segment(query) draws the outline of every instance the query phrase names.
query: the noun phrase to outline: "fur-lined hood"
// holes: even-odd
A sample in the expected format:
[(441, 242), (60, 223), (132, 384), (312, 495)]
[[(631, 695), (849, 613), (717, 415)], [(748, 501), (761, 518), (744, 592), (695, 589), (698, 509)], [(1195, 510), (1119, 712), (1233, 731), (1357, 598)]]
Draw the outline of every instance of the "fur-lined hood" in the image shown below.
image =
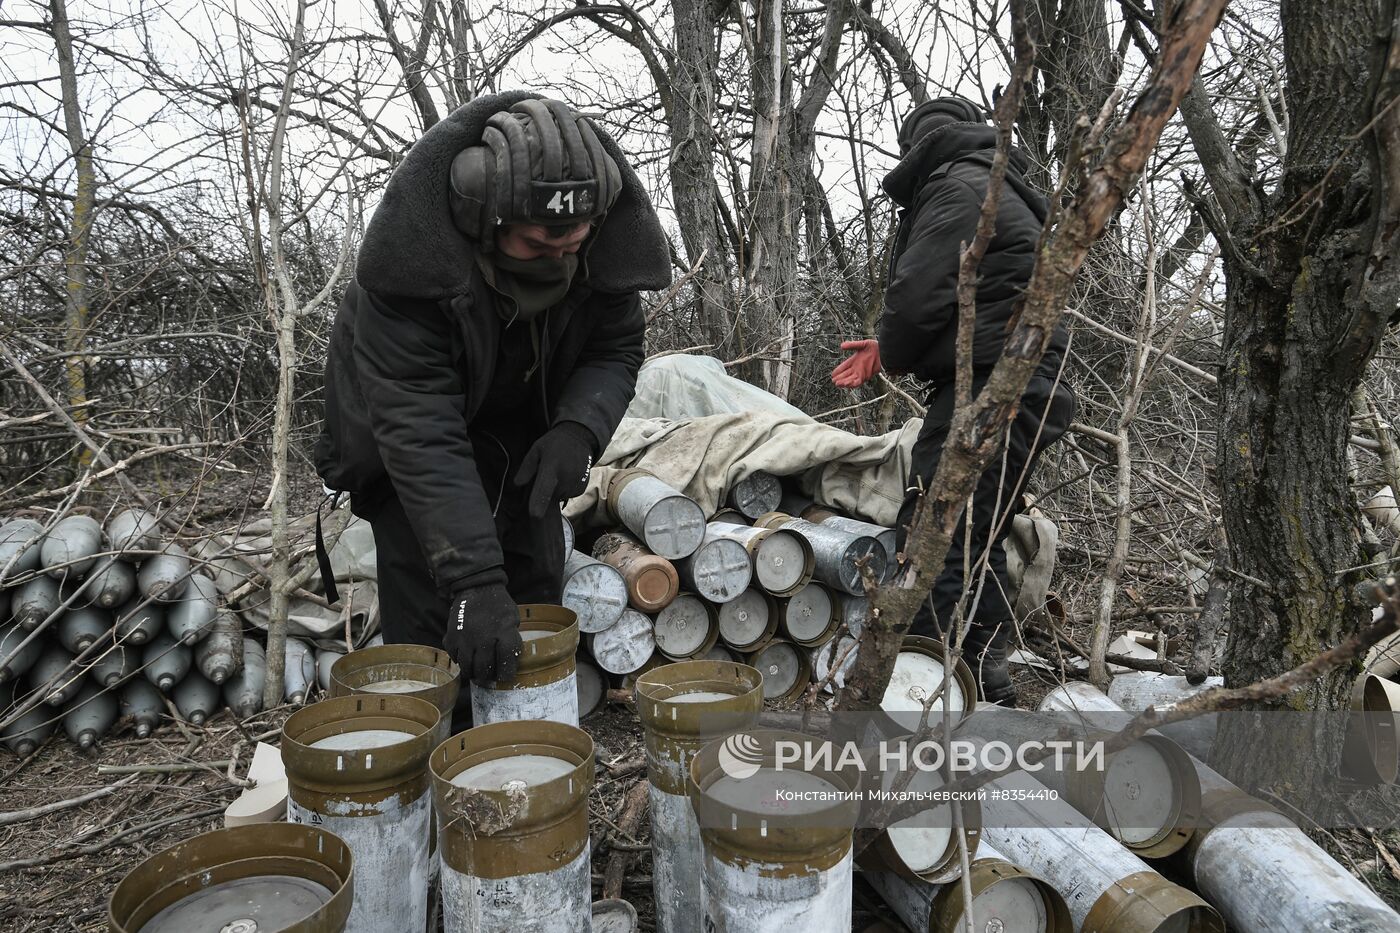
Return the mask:
[[(453, 224), (449, 198), (449, 174), (452, 160), (462, 149), (480, 142), (488, 117), (536, 94), (517, 91), (479, 97), (457, 109), (432, 127), (413, 145), (390, 179), (382, 200), (371, 219), (357, 256), (356, 279), (362, 288), (378, 294), (435, 300), (452, 298), (469, 290), (477, 273), (474, 244)], [(596, 128), (602, 144), (619, 166), (623, 189), (596, 234), (588, 252), (589, 287), (611, 293), (664, 289), (672, 280), (668, 243), (644, 188), (615, 141), (602, 128)]]

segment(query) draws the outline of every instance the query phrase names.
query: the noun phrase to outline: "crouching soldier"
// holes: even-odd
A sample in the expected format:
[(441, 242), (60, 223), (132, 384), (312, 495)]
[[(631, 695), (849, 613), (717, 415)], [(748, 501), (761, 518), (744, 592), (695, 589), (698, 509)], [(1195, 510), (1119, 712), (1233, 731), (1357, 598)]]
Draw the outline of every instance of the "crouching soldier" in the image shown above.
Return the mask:
[[(898, 133), (902, 161), (884, 178), (883, 188), (902, 209), (890, 263), (878, 339), (843, 342), (842, 349), (856, 351), (833, 370), (833, 383), (846, 389), (861, 386), (883, 368), (895, 373), (910, 373), (930, 384), (926, 416), (912, 453), (911, 471), (896, 530), (901, 554), (920, 494), (933, 481), (954, 410), (958, 316), (957, 285), (962, 245), (973, 241), (987, 190), (997, 133), (978, 104), (952, 96), (917, 106)], [(1021, 492), (1039, 454), (1064, 433), (1072, 418), (1075, 398), (1061, 376), (1068, 337), (1058, 328), (1035, 375), (1031, 378), (1006, 438), (1005, 456), (996, 458), (981, 477), (959, 531), (955, 533), (943, 569), (912, 625), (912, 633), (937, 636), (952, 620), (961, 599), (968, 622), (962, 653), (978, 676), (987, 701), (1013, 704), (1015, 696), (1006, 661), (1006, 646), (1014, 623), (1003, 542), (1022, 503)], [(1041, 229), (1047, 215), (1047, 200), (1025, 182), (1026, 156), (1013, 148), (998, 209), (994, 235), (978, 273), (972, 369), (974, 394), (981, 390), (1002, 352), (1011, 320), (1032, 273)], [(967, 543), (974, 572), (985, 557), (988, 574), (964, 580)]]
[(613, 139), (561, 102), (517, 92), (476, 98), (427, 131), (398, 166), (369, 225), (332, 332), (327, 368), (324, 424), (315, 463), (328, 488), (350, 491), (352, 511), (372, 523), (377, 552), (380, 613), (386, 642), (445, 647), (476, 683), (513, 679), (521, 649), (517, 603), (559, 601), (564, 553), (559, 504), (583, 491), (592, 461), (605, 449), (633, 394), (643, 355), (644, 320), (637, 291), (670, 284), (667, 244), (642, 186)]

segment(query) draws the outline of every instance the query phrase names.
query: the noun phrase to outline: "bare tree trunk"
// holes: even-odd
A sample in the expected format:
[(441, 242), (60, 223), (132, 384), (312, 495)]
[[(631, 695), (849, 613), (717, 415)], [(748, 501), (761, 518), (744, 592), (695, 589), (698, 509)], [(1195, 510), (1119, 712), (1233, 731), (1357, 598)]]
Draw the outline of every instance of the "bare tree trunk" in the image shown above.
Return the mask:
[(304, 18), (308, 0), (298, 0), (280, 103), (269, 142), (267, 195), (264, 205), (268, 220), (269, 268), (264, 271), (263, 279), (268, 313), (277, 335), (278, 357), (278, 391), (275, 405), (272, 444), (272, 481), (265, 507), (270, 510), (269, 618), (266, 654), (266, 677), (263, 700), (265, 708), (280, 704), (284, 690), (285, 653), (291, 584), (291, 551), (288, 510), (288, 473), (295, 371), (299, 359), (296, 332), (300, 309), (284, 249), (283, 179), (287, 124), (295, 77), (300, 66), (305, 38)]
[(714, 0), (673, 0), (674, 52), (669, 96), (662, 87), (663, 102), (669, 101), (670, 171), (672, 197), (681, 236), (691, 265), (704, 256), (704, 263), (694, 276), (701, 341), (712, 345), (717, 356), (739, 356), (747, 350), (737, 339), (741, 333), (734, 327), (729, 255), (725, 238), (721, 234), (717, 208), (719, 193), (716, 181), (716, 141), (714, 121), (718, 43), (718, 17), (723, 7)]
[[(65, 0), (50, 0), (52, 30), (59, 66), (61, 95), (66, 137), (74, 159), (76, 189), (65, 257), (65, 313), (64, 346), (68, 354), (64, 363), (66, 397), (74, 421), (80, 426), (86, 425), (88, 418), (87, 407), (86, 362), (82, 352), (86, 342), (89, 314), (89, 282), (88, 259), (95, 202), (96, 182), (90, 141), (86, 138), (78, 93), (73, 45)], [(84, 470), (92, 463), (92, 452), (84, 446), (77, 454), (79, 470)]]
[[(1382, 18), (1371, 0), (1297, 0), (1282, 7), (1290, 131), (1279, 191), (1266, 203), (1234, 160), (1221, 156), (1217, 132), (1197, 106), (1189, 127), (1229, 226), (1216, 231), (1224, 247), (1227, 293), (1220, 381), (1219, 471), (1233, 585), (1233, 612), (1224, 665), (1228, 684), (1245, 684), (1280, 672), (1317, 655), (1363, 627), (1369, 615), (1352, 591), (1361, 578), (1359, 515), (1346, 477), (1351, 398), (1396, 310), (1400, 273), (1395, 269), (1400, 121), (1393, 107), (1400, 78), (1400, 38), (1393, 1)], [(1311, 754), (1297, 755), (1233, 717), (1221, 727), (1216, 747), (1226, 774), (1269, 773), (1279, 786), (1304, 792), (1336, 773), (1340, 736), (1319, 730)], [(1267, 708), (1338, 710), (1347, 707), (1352, 670), (1341, 667)]]

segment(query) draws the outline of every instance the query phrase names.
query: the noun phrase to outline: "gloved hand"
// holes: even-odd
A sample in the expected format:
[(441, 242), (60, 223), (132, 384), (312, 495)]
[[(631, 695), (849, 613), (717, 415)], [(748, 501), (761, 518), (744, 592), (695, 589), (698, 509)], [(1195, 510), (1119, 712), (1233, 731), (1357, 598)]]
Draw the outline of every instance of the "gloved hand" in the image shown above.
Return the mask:
[(479, 684), (514, 681), (523, 644), (519, 630), (519, 609), (503, 584), (493, 583), (467, 589), (456, 595), (452, 601), (443, 646), (457, 662), (464, 676)]
[(833, 384), (841, 388), (852, 389), (862, 386), (882, 370), (878, 342), (873, 339), (844, 341), (841, 345), (842, 350), (856, 351), (836, 366), (831, 375)]
[(542, 519), (551, 507), (557, 508), (560, 503), (584, 492), (593, 460), (594, 438), (592, 432), (580, 423), (565, 420), (556, 425), (540, 437), (528, 451), (515, 477), (514, 484), (521, 488), (533, 483), (528, 499), (528, 512), (532, 518)]

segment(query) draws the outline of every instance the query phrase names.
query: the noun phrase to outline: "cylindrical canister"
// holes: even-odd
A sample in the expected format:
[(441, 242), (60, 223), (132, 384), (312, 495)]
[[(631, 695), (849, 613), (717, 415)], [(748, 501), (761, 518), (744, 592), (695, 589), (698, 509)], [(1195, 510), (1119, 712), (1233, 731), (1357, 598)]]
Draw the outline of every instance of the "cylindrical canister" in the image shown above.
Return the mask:
[(756, 650), (774, 636), (778, 623), (778, 613), (776, 604), (773, 598), (758, 588), (752, 587), (735, 599), (716, 608), (718, 636), (728, 646), (741, 651)]
[(105, 537), (99, 524), (91, 517), (84, 515), (68, 515), (49, 529), (40, 546), (41, 563), (51, 576), (58, 579), (78, 580), (85, 576), (97, 561), (97, 553), (103, 549)]
[(779, 508), (783, 492), (780, 480), (772, 474), (758, 470), (736, 481), (730, 488), (725, 501), (749, 520)]
[[(45, 704), (38, 704), (30, 709), (8, 726), (0, 727), (0, 741), (4, 742), (14, 752), (21, 757), (27, 757), (52, 735), (60, 719), (53, 709)], [(6, 693), (12, 685), (7, 685), (4, 689)]]
[(29, 682), (34, 690), (42, 691), (45, 703), (52, 706), (62, 706), (72, 699), (82, 687), (85, 679), (82, 665), (76, 664), (73, 655), (57, 644), (50, 644), (42, 652), (29, 669)]
[(293, 704), (301, 704), (310, 692), (316, 681), (316, 674), (314, 653), (309, 644), (299, 639), (289, 638), (286, 641), (284, 679), (284, 699)]
[(654, 618), (654, 634), (657, 650), (671, 660), (681, 660), (696, 657), (703, 654), (715, 645), (718, 635), (715, 611), (712, 606), (694, 594), (681, 594)]
[[(931, 713), (940, 714), (946, 712), (955, 722), (975, 707), (977, 695), (976, 682), (970, 669), (961, 658), (955, 660), (950, 673), (941, 641), (928, 637), (910, 635), (905, 638), (881, 702), (881, 709), (896, 718), (903, 727), (912, 732), (920, 726), (925, 706)], [(943, 693), (930, 703), (941, 687)]]
[(143, 861), (115, 887), (108, 903), (108, 923), (112, 933), (190, 933), (194, 931), (222, 931), (226, 933), (255, 933), (275, 930), (284, 933), (340, 933), (345, 929), (357, 885), (350, 847), (334, 834), (319, 827), (261, 823), (209, 832), (187, 839)]
[[(989, 845), (982, 843), (970, 860), (969, 882), (972, 894), (972, 929), (982, 933), (1072, 933), (1074, 929), (1065, 900), (1051, 885), (1035, 875), (1013, 864)], [(961, 933), (965, 929), (967, 901), (963, 884), (956, 880), (940, 884), (908, 879), (892, 872), (868, 871), (863, 876), (880, 893), (897, 916), (915, 933)]]
[(704, 919), (701, 929), (741, 933), (796, 930), (805, 933), (848, 933), (852, 927), (852, 830), (856, 820), (855, 783), (849, 776), (823, 767), (777, 769), (778, 741), (813, 742), (809, 737), (789, 733), (753, 731), (735, 733), (707, 744), (691, 758), (688, 789), (699, 827), (704, 853), (703, 877)]
[(760, 526), (789, 530), (802, 536), (813, 550), (816, 568), (815, 575), (818, 580), (839, 591), (853, 595), (863, 595), (864, 588), (859, 567), (863, 561), (877, 582), (886, 578), (886, 558), (884, 549), (877, 539), (868, 535), (859, 535), (825, 524), (818, 524), (781, 513), (770, 513), (757, 521)]
[(575, 673), (578, 696), (579, 713), (580, 721), (605, 706), (608, 682), (596, 664), (580, 653), (575, 658)]
[(764, 698), (784, 702), (796, 699), (810, 686), (811, 678), (810, 658), (806, 650), (802, 649), (783, 639), (772, 639), (762, 648), (746, 657), (746, 663), (758, 669), (763, 676), (763, 688)]
[(313, 825), (333, 832), (347, 844), (361, 869), (356, 880), (346, 933), (378, 933), (385, 930), (425, 931), (429, 880), (429, 833), (431, 805), (427, 764), (440, 714), (432, 703), (412, 697), (389, 695), (354, 695), (329, 699), (297, 711), (284, 723), (281, 747), (288, 780), (288, 823)]
[[(908, 880), (938, 883), (953, 881), (962, 875), (962, 848), (966, 849), (971, 859), (979, 853), (981, 809), (976, 799), (957, 801), (940, 800), (939, 796), (946, 786), (947, 770), (915, 768), (909, 773), (885, 765), (882, 756), (889, 750), (904, 747), (903, 760), (914, 760), (919, 752), (911, 750), (914, 737), (903, 737), (894, 741), (887, 740), (879, 749), (872, 747), (863, 750), (868, 815), (866, 823), (882, 827), (880, 833), (856, 858), (863, 869), (890, 871)], [(921, 811), (892, 822), (880, 814), (881, 803), (897, 790), (900, 781), (905, 781), (903, 791), (923, 801)]]
[(198, 670), (189, 672), (173, 689), (172, 698), (181, 717), (185, 720), (196, 725), (202, 725), (218, 711), (221, 699), (221, 687), (205, 678)]
[(588, 645), (591, 654), (603, 670), (616, 674), (630, 674), (640, 669), (654, 654), (656, 647), (652, 619), (634, 610), (629, 609), (624, 611), (617, 623), (606, 630), (588, 635)]
[(987, 784), (988, 794), (983, 803), (983, 838), (1015, 863), (1046, 879), (1066, 900), (1076, 929), (1084, 933), (1224, 933), (1225, 927), (1214, 909), (1194, 893), (1167, 880), (1064, 802), (1052, 798), (1052, 792), (1026, 772), (1016, 771)]
[(574, 659), (579, 643), (579, 632), (575, 612), (562, 606), (527, 604), (520, 606), (520, 632), (523, 644), (516, 677), (510, 683), (500, 682), (484, 685), (471, 682), (470, 688), (473, 722), (477, 725), (496, 722), (527, 720), (549, 720), (576, 727), (579, 719), (577, 686)]
[(591, 881), (589, 860), (588, 797), (595, 776), (593, 739), (580, 729), (555, 722), (525, 721), (478, 725), (440, 744), (431, 755), (431, 771), (442, 864), (440, 885), (445, 933), (577, 933), (590, 928)]
[(562, 605), (575, 613), (581, 632), (593, 633), (608, 629), (618, 621), (627, 607), (629, 596), (626, 580), (617, 569), (578, 551), (573, 551), (565, 562), (561, 601)]
[[(1114, 676), (1109, 686), (1108, 695), (1121, 709), (1132, 712), (1142, 712), (1152, 705), (1159, 709), (1208, 689), (1224, 685), (1223, 677), (1208, 677), (1199, 685), (1191, 685), (1185, 677), (1147, 672), (1130, 671)], [(1210, 760), (1217, 727), (1218, 715), (1213, 713), (1162, 726), (1157, 730), (1174, 741), (1190, 754), (1201, 760)]]
[[(644, 545), (629, 534), (615, 532), (600, 536), (593, 549), (593, 557), (619, 572), (625, 582), (628, 604), (634, 609), (647, 613), (659, 611), (669, 604), (680, 591), (680, 579), (676, 566), (666, 559), (650, 552)], [(587, 572), (586, 566), (575, 566), (574, 573)], [(589, 587), (607, 590), (590, 580)], [(566, 580), (573, 576), (566, 565)]]
[(841, 594), (839, 598), (839, 610), (844, 627), (849, 635), (858, 639), (870, 614), (871, 606), (868, 597), (845, 594)]
[(829, 591), (819, 583), (810, 583), (791, 596), (777, 600), (779, 620), (779, 629), (783, 636), (795, 644), (805, 647), (815, 647), (830, 641), (836, 634), (839, 622), (835, 601)]
[(561, 513), (562, 526), (564, 547), (563, 552), (565, 559), (574, 549), (576, 538), (576, 532), (570, 520)]
[[(1295, 825), (1205, 765), (1192, 760), (1202, 788), (1204, 820), (1184, 852), (1196, 889), (1220, 911), (1229, 929), (1241, 933), (1275, 933), (1282, 930), (1321, 933), (1342, 929), (1359, 933), (1376, 933), (1400, 929), (1400, 917), (1365, 884), (1328, 854)], [(1088, 684), (1075, 683), (1068, 692), (1076, 710), (1099, 713), (1120, 713), (1123, 707)]]
[(710, 533), (707, 526), (706, 536), (695, 553), (677, 562), (677, 569), (687, 590), (716, 605), (731, 601), (747, 590), (753, 575), (752, 560), (742, 544), (724, 535)]
[(815, 558), (810, 545), (798, 534), (778, 528), (762, 528), (732, 524), (716, 520), (707, 525), (706, 537), (726, 538), (740, 543), (749, 555), (753, 565), (753, 578), (762, 590), (776, 596), (787, 596), (798, 591), (810, 581), (815, 569)]
[(695, 881), (703, 874), (703, 855), (698, 826), (688, 795), (689, 762), (711, 740), (752, 728), (762, 708), (762, 675), (749, 665), (709, 661), (686, 661), (660, 667), (639, 676), (635, 687), (637, 711), (643, 727), (648, 768), (653, 882), (658, 933), (704, 933), (701, 888)]
[(155, 550), (159, 545), (159, 522), (155, 514), (139, 509), (127, 509), (111, 517), (106, 528), (112, 550), (124, 560), (131, 562), (139, 561), (147, 552)]
[[(1045, 761), (1035, 774), (1038, 780), (1141, 858), (1164, 858), (1187, 845), (1201, 817), (1201, 787), (1188, 756), (1168, 738), (1159, 734), (1148, 734), (1121, 750), (1107, 752), (1099, 763), (1080, 767), (1069, 759)], [(983, 738), (999, 740), (1012, 748), (1032, 747), (1052, 736), (1064, 736), (1092, 743), (1103, 735), (1115, 733), (1127, 725), (1128, 716), (1085, 717), (1059, 709), (1056, 694), (1042, 704), (1042, 712), (985, 707), (967, 722), (967, 728)]]
[(330, 695), (332, 672), (333, 667), (338, 660), (345, 656), (345, 652), (331, 649), (318, 649), (316, 653), (316, 682), (322, 691)]
[(412, 644), (396, 644), (365, 648), (336, 657), (330, 668), (327, 690), (331, 697), (359, 694), (390, 694), (408, 696), (427, 701), (438, 709), (442, 717), (435, 734), (439, 743), (449, 737), (452, 714), (460, 691), (459, 667), (444, 649)]
[(859, 536), (873, 537), (879, 542), (885, 555), (885, 572), (881, 578), (882, 582), (891, 578), (898, 567), (896, 547), (897, 537), (894, 529), (832, 513), (828, 513), (820, 518), (812, 518), (815, 523), (826, 525)]
[(701, 545), (705, 531), (705, 516), (698, 504), (680, 492), (643, 470), (625, 470), (614, 476), (607, 493), (607, 502), (610, 513), (636, 536), (654, 553), (671, 560), (689, 556)]
[(854, 667), (858, 645), (857, 639), (847, 635), (843, 635), (811, 650), (812, 681), (821, 685), (824, 692), (833, 693), (845, 686), (845, 677)]

